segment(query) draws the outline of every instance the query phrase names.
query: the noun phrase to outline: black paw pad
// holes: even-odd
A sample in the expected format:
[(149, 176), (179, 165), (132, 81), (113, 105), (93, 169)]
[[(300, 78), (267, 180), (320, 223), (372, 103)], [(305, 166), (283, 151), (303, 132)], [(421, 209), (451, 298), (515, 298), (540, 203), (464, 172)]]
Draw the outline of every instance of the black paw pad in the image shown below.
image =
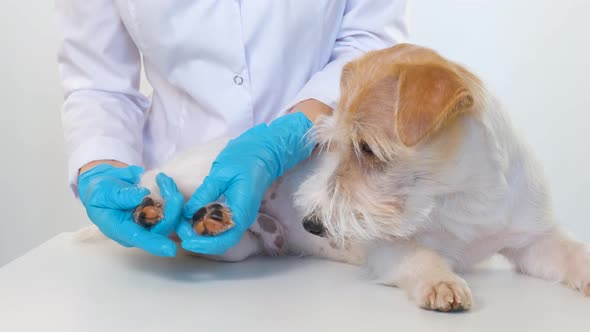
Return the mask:
[(202, 207), (194, 214), (192, 218), (192, 222), (193, 224), (203, 219), (207, 213), (207, 209), (204, 207)]
[(141, 205), (145, 207), (146, 206), (154, 206), (155, 204), (154, 200), (153, 199), (149, 197), (145, 197), (142, 202)]

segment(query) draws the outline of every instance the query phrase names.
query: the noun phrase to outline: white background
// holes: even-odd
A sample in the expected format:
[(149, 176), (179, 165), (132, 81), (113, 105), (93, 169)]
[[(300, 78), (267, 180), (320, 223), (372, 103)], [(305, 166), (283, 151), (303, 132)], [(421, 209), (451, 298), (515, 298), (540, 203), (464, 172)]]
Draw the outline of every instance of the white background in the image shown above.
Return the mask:
[[(590, 202), (590, 139), (590, 83), (590, 35), (590, 1), (580, 0), (551, 1), (547, 0), (410, 0), (412, 4), (411, 27), (414, 42), (435, 48), (445, 55), (465, 64), (481, 76), (504, 102), (518, 127), (532, 144), (544, 165), (553, 191), (556, 214), (569, 230), (583, 240), (590, 241), (590, 222), (586, 209)], [(60, 115), (62, 98), (56, 67), (56, 51), (59, 40), (59, 31), (53, 10), (53, 1), (5, 0), (0, 2), (0, 119), (0, 266), (58, 233), (76, 229), (88, 223), (81, 207), (74, 199), (66, 183), (66, 163), (62, 138)]]

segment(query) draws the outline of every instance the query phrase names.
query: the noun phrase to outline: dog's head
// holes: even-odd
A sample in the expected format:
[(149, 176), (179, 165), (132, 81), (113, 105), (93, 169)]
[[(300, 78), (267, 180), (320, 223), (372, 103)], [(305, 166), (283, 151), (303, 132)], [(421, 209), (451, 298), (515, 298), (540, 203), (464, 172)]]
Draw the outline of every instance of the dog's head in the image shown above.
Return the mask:
[[(300, 187), (296, 195), (296, 202), (306, 216), (303, 226), (311, 233), (339, 238), (369, 239), (407, 236), (420, 227), (420, 219), (426, 219), (433, 202), (435, 185), (441, 170), (455, 158), (463, 136), (459, 118), (472, 114), (477, 109), (480, 92), (478, 79), (460, 66), (445, 59), (432, 50), (410, 44), (402, 44), (391, 48), (369, 53), (363, 57), (346, 65), (342, 72), (340, 104), (332, 116), (323, 119), (316, 127), (316, 135), (321, 148), (320, 165)], [(414, 221), (410, 224), (403, 224), (409, 217)]]

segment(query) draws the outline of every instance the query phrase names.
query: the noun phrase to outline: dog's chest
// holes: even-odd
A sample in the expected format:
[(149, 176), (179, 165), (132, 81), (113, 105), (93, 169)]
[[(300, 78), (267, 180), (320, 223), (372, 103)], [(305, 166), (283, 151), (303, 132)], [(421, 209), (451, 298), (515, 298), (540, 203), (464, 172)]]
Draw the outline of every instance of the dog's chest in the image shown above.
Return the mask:
[(288, 175), (279, 178), (269, 187), (264, 196), (259, 211), (270, 216), (271, 216), (281, 223), (287, 231), (296, 227), (300, 228), (303, 218), (294, 206), (293, 201), (293, 196), (297, 186), (293, 181), (298, 181), (288, 174)]
[(415, 239), (423, 246), (427, 247), (437, 252), (447, 259), (457, 269), (465, 268), (488, 258), (502, 250), (503, 248), (515, 246), (528, 241), (527, 235), (514, 229), (510, 226), (501, 228), (482, 225), (463, 225), (462, 232), (453, 232), (441, 227), (424, 231), (416, 235)]

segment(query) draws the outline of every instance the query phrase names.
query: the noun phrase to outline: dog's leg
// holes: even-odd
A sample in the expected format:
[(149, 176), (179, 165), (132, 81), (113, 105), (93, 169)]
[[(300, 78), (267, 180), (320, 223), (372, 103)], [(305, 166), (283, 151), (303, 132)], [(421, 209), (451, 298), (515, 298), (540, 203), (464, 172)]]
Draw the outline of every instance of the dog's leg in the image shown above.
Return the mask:
[(501, 250), (501, 254), (507, 257), (515, 266), (519, 272), (551, 281), (558, 281), (579, 290), (587, 296), (590, 296), (590, 246), (572, 239), (558, 229), (555, 229), (538, 236), (529, 244), (523, 247), (515, 248), (508, 248)]
[(435, 252), (412, 243), (384, 244), (372, 250), (367, 264), (377, 277), (380, 283), (387, 285), (400, 287), (421, 307), (426, 309), (446, 312), (451, 311), (466, 310), (470, 308), (472, 304), (471, 292), (466, 282), (460, 277), (454, 273), (445, 259)]
[[(150, 190), (150, 194), (144, 198), (141, 204), (134, 210), (133, 215), (134, 221), (139, 224), (148, 229), (154, 226), (164, 218), (164, 213), (165, 201), (161, 195), (160, 190), (156, 183), (157, 170), (152, 170), (144, 174), (139, 185)], [(202, 235), (217, 235), (231, 228), (234, 224), (231, 218), (231, 213), (225, 205), (215, 202), (213, 202), (199, 209), (192, 217), (191, 223), (195, 232)], [(192, 193), (196, 189), (196, 185), (190, 181), (187, 181), (188, 176), (177, 176), (176, 183), (179, 189), (183, 193)], [(182, 164), (177, 166), (184, 166)]]
[[(146, 172), (142, 175), (139, 186), (149, 189), (150, 193), (136, 209), (133, 214), (134, 220), (139, 224), (147, 228), (152, 227), (164, 218), (164, 210), (165, 202), (161, 195), (156, 179), (158, 173), (163, 172), (174, 180), (180, 192), (186, 200), (193, 194), (208, 174), (212, 162), (227, 143), (227, 139), (220, 139), (201, 146), (197, 146), (178, 155), (166, 163), (159, 169), (153, 169)], [(204, 219), (192, 218), (195, 231), (218, 233), (226, 230), (232, 226), (229, 210), (218, 208), (218, 204), (212, 203), (207, 206), (200, 212), (200, 216), (204, 216)], [(210, 230), (205, 228), (210, 225)], [(196, 225), (200, 225), (197, 231)]]
[(133, 212), (133, 218), (136, 223), (148, 229), (154, 226), (164, 218), (164, 209), (165, 201), (161, 195), (158, 185), (156, 183), (157, 170), (153, 170), (145, 173), (142, 176), (139, 186), (146, 188), (150, 191), (150, 194), (145, 197), (141, 203), (141, 204), (136, 207)]

